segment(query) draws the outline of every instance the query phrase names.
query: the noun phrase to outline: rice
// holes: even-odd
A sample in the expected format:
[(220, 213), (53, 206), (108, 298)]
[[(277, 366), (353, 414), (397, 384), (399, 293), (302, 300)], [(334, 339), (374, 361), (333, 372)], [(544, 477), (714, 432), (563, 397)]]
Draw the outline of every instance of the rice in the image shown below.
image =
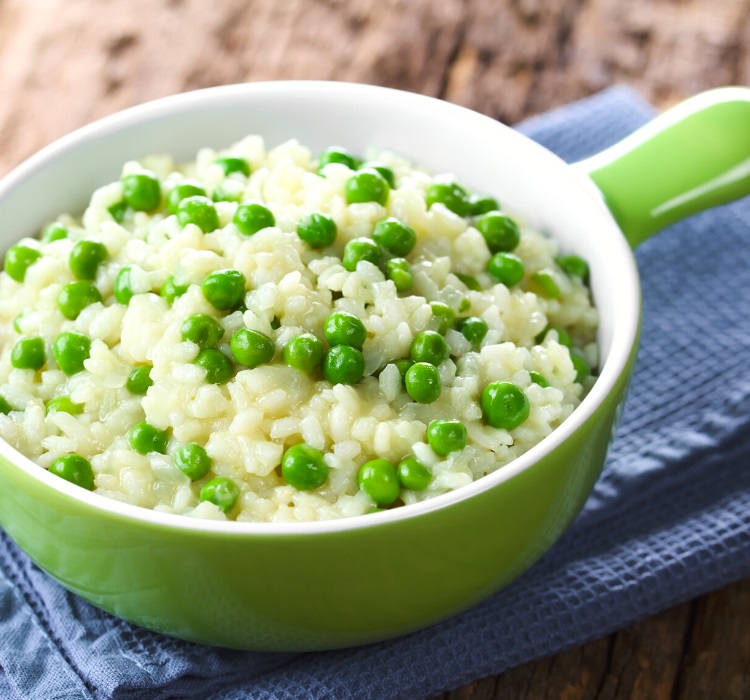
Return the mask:
[[(311, 151), (293, 140), (268, 150), (260, 136), (249, 136), (226, 151), (201, 150), (193, 163), (177, 164), (167, 155), (124, 164), (123, 175), (147, 169), (159, 176), (163, 197), (190, 177), (212, 195), (230, 199), (215, 203), (220, 228), (206, 234), (192, 222), (184, 226), (161, 205), (153, 214), (128, 209), (119, 223), (110, 210), (123, 200), (123, 182), (111, 183), (94, 192), (82, 217), (59, 216), (69, 236), (49, 242), (28, 238), (19, 243), (41, 253), (20, 282), (0, 274), (0, 394), (11, 410), (0, 418), (0, 436), (44, 469), (71, 452), (91, 462), (96, 494), (159, 511), (205, 518), (276, 522), (339, 518), (369, 513), (377, 503), (357, 484), (360, 467), (371, 459), (385, 459), (394, 464), (413, 455), (433, 476), (424, 490), (402, 489), (394, 505), (411, 504), (461, 487), (508, 464), (552, 432), (572, 413), (595, 379), (578, 380), (571, 353), (555, 330), (538, 339), (549, 325), (565, 330), (591, 366), (598, 364), (595, 339), (598, 318), (585, 282), (560, 270), (556, 241), (521, 224), (521, 240), (514, 252), (525, 264), (524, 280), (508, 288), (486, 272), (492, 254), (473, 217), (459, 216), (440, 203), (427, 207), (425, 196), (436, 177), (390, 153), (372, 154), (393, 171), (396, 184), (385, 202), (346, 203), (345, 189), (353, 171), (343, 163), (329, 163), (319, 173)], [(353, 385), (329, 383), (318, 371), (306, 374), (282, 362), (282, 347), (303, 332), (323, 338), (323, 325), (334, 310), (352, 313), (365, 324), (364, 377)], [(443, 333), (452, 355), (438, 367), (442, 391), (436, 402), (416, 403), (404, 389), (396, 361), (407, 357), (417, 334), (437, 327), (430, 302), (443, 302), (459, 315), (480, 317), (488, 326), (487, 334), (477, 347), (453, 327)], [(273, 339), (275, 359), (252, 369), (234, 364), (233, 377), (221, 384), (206, 383), (206, 370), (194, 362), (200, 347), (182, 337), (183, 322), (197, 313), (215, 318), (225, 333), (216, 348), (231, 358), (230, 338), (246, 327)], [(409, 255), (414, 287), (402, 294), (379, 266), (362, 260), (352, 272), (342, 265), (343, 246), (354, 238), (371, 236), (375, 223), (392, 215), (414, 229), (418, 243)], [(82, 239), (103, 244), (109, 256), (98, 268), (94, 282), (103, 300), (87, 305), (75, 319), (68, 319), (57, 309), (61, 288), (76, 279), (68, 263), (73, 246)], [(529, 418), (511, 431), (493, 427), (483, 418), (480, 395), (489, 382), (514, 382), (529, 400)], [(318, 489), (300, 490), (286, 482), (280, 467), (286, 449), (302, 442), (322, 452), (329, 473)], [(243, 308), (219, 312), (205, 297), (200, 286), (208, 274), (231, 267), (247, 279)], [(57, 366), (52, 346), (59, 334), (74, 330), (92, 339), (84, 370), (68, 376)], [(463, 449), (439, 456), (429, 444), (426, 427), (435, 419), (460, 419), (469, 438)], [(333, 246), (315, 250), (296, 234), (301, 217), (316, 210), (333, 218), (338, 232)], [(239, 202), (261, 202), (273, 213), (275, 224), (250, 236), (240, 235), (233, 221)], [(203, 446), (211, 460), (210, 472), (193, 481), (175, 465), (175, 452), (187, 442)], [(26, 336), (43, 338), (46, 362), (40, 369), (18, 369), (11, 361), (13, 345)], [(128, 432), (143, 421), (169, 435), (166, 451), (141, 454), (132, 448)], [(233, 480), (240, 492), (235, 504), (226, 511), (200, 495), (203, 487), (217, 476)], [(131, 371), (148, 364), (153, 383), (142, 397), (127, 389)], [(125, 306), (114, 299), (117, 273), (128, 265), (133, 296)], [(532, 277), (538, 270), (550, 270), (560, 295), (545, 297)], [(252, 174), (227, 173), (215, 162), (220, 155), (243, 158)], [(46, 402), (64, 396), (80, 406), (80, 413), (45, 411)], [(170, 277), (188, 290), (171, 303), (160, 293)], [(533, 383), (530, 371), (542, 374), (549, 386)], [(474, 276), (481, 290), (469, 289), (464, 274)]]

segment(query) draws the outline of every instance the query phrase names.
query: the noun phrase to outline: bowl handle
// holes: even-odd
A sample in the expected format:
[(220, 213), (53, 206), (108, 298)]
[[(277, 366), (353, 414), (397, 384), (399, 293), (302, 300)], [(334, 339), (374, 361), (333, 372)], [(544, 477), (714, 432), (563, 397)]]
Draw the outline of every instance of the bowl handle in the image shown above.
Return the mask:
[(734, 200), (750, 193), (750, 88), (726, 87), (701, 93), (667, 111), (639, 130), (610, 148), (573, 166), (588, 175), (602, 193), (606, 204), (633, 248), (657, 232), (677, 221), (704, 209)]

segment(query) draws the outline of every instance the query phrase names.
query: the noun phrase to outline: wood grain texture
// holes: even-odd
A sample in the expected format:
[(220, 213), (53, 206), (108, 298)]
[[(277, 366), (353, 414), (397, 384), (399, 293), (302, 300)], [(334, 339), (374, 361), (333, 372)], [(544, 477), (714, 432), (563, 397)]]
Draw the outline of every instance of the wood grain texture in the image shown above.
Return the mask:
[[(622, 81), (662, 108), (697, 91), (722, 84), (750, 83), (750, 0), (224, 0), (0, 0), (0, 175), (48, 142), (90, 121), (133, 104), (190, 89), (243, 81), (317, 78), (375, 83), (442, 97), (510, 123)], [(677, 607), (610, 636), (442, 695), (442, 700), (537, 700), (750, 698), (750, 582), (742, 582), (700, 599)]]
[(750, 581), (743, 581), (711, 594), (656, 615), (608, 637), (508, 671), (497, 677), (482, 679), (433, 700), (743, 700), (750, 698), (750, 628), (747, 624), (750, 614)]
[(139, 102), (194, 88), (251, 80), (320, 78), (374, 83), (440, 96), (512, 123), (524, 117), (596, 91), (614, 82), (627, 82), (661, 107), (709, 86), (750, 82), (750, 0), (522, 0), (250, 0), (115, 0), (3, 0), (0, 11), (0, 173), (8, 169), (42, 145), (94, 119)]

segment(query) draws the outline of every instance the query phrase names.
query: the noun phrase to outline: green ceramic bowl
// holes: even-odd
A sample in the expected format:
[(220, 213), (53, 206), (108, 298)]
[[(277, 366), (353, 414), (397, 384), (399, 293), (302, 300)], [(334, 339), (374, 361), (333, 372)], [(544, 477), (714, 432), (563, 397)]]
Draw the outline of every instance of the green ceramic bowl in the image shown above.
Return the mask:
[(95, 187), (118, 178), (122, 162), (152, 152), (170, 152), (187, 160), (202, 145), (222, 147), (248, 133), (262, 133), (271, 145), (294, 136), (318, 151), (335, 142), (360, 152), (372, 145), (397, 151), (436, 172), (451, 172), (472, 188), (497, 195), (508, 210), (524, 213), (534, 225), (557, 236), (564, 251), (579, 253), (589, 259), (593, 293), (601, 315), (602, 372), (590, 394), (560, 428), (512, 464), (462, 489), (414, 506), (340, 521), (292, 524), (209, 523), (149, 511), (98, 497), (49, 474), (0, 442), (0, 525), (37, 564), (71, 591), (120, 617), (152, 629), (199, 642), (256, 650), (314, 650), (366, 643), (406, 633), (457, 613), (513, 580), (550, 547), (578, 513), (600, 473), (635, 358), (640, 320), (640, 288), (631, 246), (680, 217), (748, 192), (750, 144), (750, 92), (738, 88), (706, 93), (656, 121), (640, 135), (574, 169), (519, 134), (486, 117), (435, 99), (376, 87), (330, 83), (292, 82), (233, 86), (185, 94), (143, 105), (85, 127), (41, 151), (0, 182), (1, 247), (33, 232), (59, 212), (81, 210)]

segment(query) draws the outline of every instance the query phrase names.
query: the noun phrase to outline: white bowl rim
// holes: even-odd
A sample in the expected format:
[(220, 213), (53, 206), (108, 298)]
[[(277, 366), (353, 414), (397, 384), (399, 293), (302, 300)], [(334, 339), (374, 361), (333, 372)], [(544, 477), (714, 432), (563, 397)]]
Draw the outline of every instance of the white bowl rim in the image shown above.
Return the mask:
[(604, 203), (599, 191), (584, 174), (529, 138), (494, 119), (456, 104), (416, 93), (366, 84), (328, 81), (291, 80), (234, 84), (200, 89), (152, 100), (117, 112), (86, 125), (50, 143), (20, 164), (0, 180), (1, 194), (45, 166), (46, 162), (74, 150), (89, 141), (104, 137), (125, 127), (182, 112), (218, 98), (276, 92), (281, 94), (310, 90), (331, 95), (339, 93), (379, 93), (384, 99), (401, 101), (404, 108), (427, 107), (452, 112), (454, 117), (469, 122), (473, 128), (509, 130), (527, 148), (543, 153), (552, 168), (568, 170), (566, 175), (590, 202), (593, 211), (603, 222), (602, 235), (611, 236), (618, 263), (631, 283), (629, 289), (621, 290), (620, 294), (627, 297), (628, 316), (619, 319), (609, 356), (593, 387), (569, 417), (549, 435), (523, 454), (497, 470), (467, 485), (421, 502), (376, 513), (319, 521), (289, 522), (253, 522), (219, 521), (161, 512), (115, 500), (83, 489), (51, 474), (0, 438), (0, 455), (33, 479), (105, 515), (171, 530), (238, 537), (249, 536), (290, 536), (332, 534), (395, 523), (447, 508), (496, 487), (527, 470), (573, 435), (576, 430), (595, 414), (626, 369), (637, 341), (640, 321), (641, 288), (633, 252)]

